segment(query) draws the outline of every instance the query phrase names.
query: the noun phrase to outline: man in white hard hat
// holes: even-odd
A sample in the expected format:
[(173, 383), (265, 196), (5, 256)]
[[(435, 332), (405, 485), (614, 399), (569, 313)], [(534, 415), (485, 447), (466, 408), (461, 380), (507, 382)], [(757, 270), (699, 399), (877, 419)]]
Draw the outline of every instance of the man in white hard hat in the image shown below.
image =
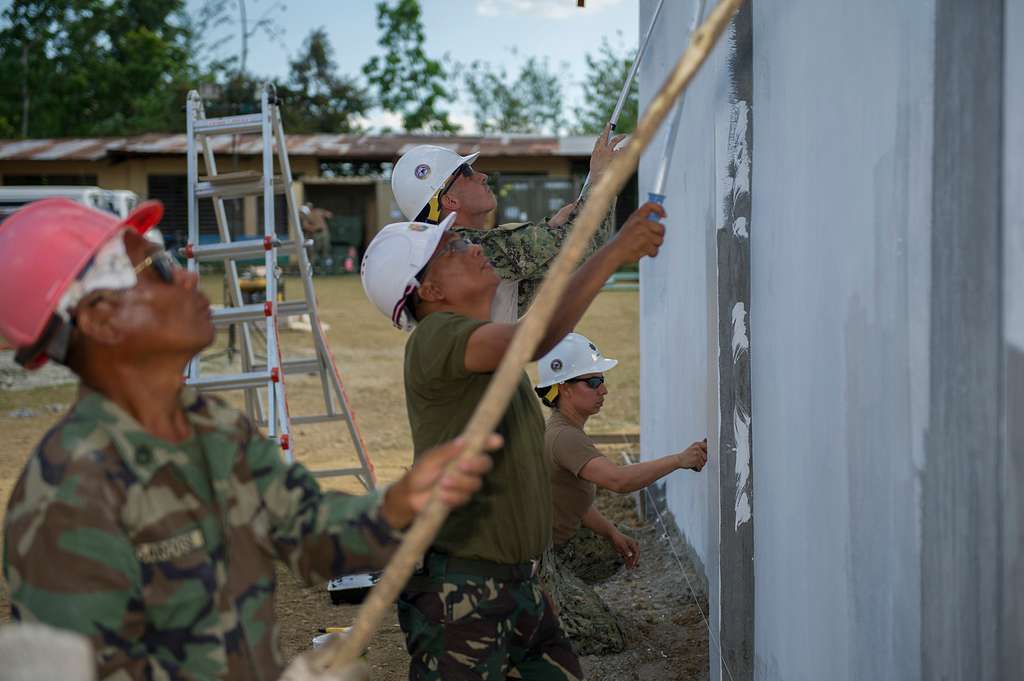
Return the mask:
[[(609, 577), (624, 564), (632, 570), (639, 562), (639, 545), (605, 517), (594, 503), (597, 487), (621, 494), (634, 492), (679, 469), (701, 470), (707, 460), (706, 441), (693, 442), (684, 451), (622, 467), (606, 457), (583, 430), (586, 420), (600, 412), (608, 393), (604, 373), (618, 365), (616, 360), (605, 357), (594, 343), (581, 334), (570, 333), (553, 349), (538, 361), (539, 380), (536, 391), (545, 405), (553, 409), (545, 427), (545, 454), (550, 467), (553, 503), (552, 548), (545, 556), (544, 580), (558, 608), (563, 628), (580, 654), (610, 654), (624, 650), (624, 637), (615, 617), (594, 590), (585, 583)], [(602, 551), (605, 541), (609, 550)]]
[(52, 360), (66, 365), (82, 380), (76, 401), (30, 455), (11, 495), (4, 522), (3, 570), (14, 620), (43, 623), (82, 634), (98, 679), (279, 679), (283, 664), (274, 607), (275, 560), (283, 561), (305, 584), (320, 583), (339, 573), (382, 567), (396, 548), (400, 534), (436, 489), (449, 505), (466, 502), (490, 466), (485, 456), (446, 472), (444, 467), (459, 455), (459, 444), (440, 446), (384, 491), (357, 497), (324, 490), (301, 464), (285, 464), (277, 443), (263, 437), (254, 422), (219, 399), (181, 384), (184, 365), (215, 339), (208, 298), (197, 287), (197, 275), (181, 269), (167, 252), (142, 237), (164, 214), (159, 202), (145, 202), (123, 220), (66, 199), (46, 199), (21, 208), (0, 225), (0, 335), (16, 348), (15, 359), (28, 369)]
[[(492, 316), (493, 321), (514, 322), (528, 309), (553, 259), (573, 225), (578, 209), (589, 195), (589, 189), (584, 191), (580, 201), (568, 204), (552, 216), (538, 223), (528, 222), (502, 224), (492, 229), (485, 227), (488, 216), (496, 208), (496, 199), (487, 184), (487, 175), (472, 168), (480, 153), (462, 156), (448, 148), (430, 145), (419, 145), (405, 153), (397, 162), (392, 173), (392, 189), (401, 210), (408, 220), (435, 224), (448, 215), (455, 215), (454, 229), (470, 242), (480, 244), (501, 280), (493, 305)], [(606, 127), (596, 140), (590, 163), (590, 187), (597, 182), (614, 156), (616, 145), (624, 139), (623, 134), (609, 138), (610, 128)], [(614, 203), (589, 245), (583, 259), (589, 257), (611, 236), (614, 226)]]
[[(543, 450), (543, 419), (524, 371), (519, 388), (498, 426), (506, 444), (494, 454), (494, 468), (471, 505), (450, 515), (417, 574), (399, 600), (398, 611), (411, 659), (410, 680), (509, 678), (556, 680), (581, 678), (580, 666), (537, 579), (538, 560), (551, 539), (552, 507), (549, 473)], [(500, 279), (480, 246), (471, 244), (450, 228), (455, 218), (451, 213), (438, 226), (415, 222), (387, 225), (370, 243), (362, 264), (363, 285), (370, 299), (397, 326), (412, 330), (405, 351), (405, 392), (416, 457), (437, 442), (459, 435), (476, 409), (519, 324), (491, 322), (491, 307)], [(665, 229), (652, 215), (665, 216), (662, 207), (649, 202), (633, 213), (616, 238), (601, 248), (576, 271), (559, 305), (560, 313), (548, 326), (537, 357), (551, 348), (573, 328), (611, 273), (624, 264), (657, 254)]]

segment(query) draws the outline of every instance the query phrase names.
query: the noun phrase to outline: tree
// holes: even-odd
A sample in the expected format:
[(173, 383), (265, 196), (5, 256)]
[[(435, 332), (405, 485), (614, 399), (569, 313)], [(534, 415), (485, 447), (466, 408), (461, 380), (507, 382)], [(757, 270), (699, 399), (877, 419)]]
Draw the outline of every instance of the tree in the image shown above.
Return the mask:
[(184, 9), (184, 0), (15, 0), (0, 16), (0, 73), (0, 117), (24, 136), (119, 135), (148, 131), (180, 129), (182, 122), (180, 109), (188, 84), (196, 74), (189, 59), (192, 44), (189, 19)]
[[(584, 93), (582, 106), (574, 107), (574, 112), (577, 122), (575, 129), (576, 134), (597, 134), (602, 130), (609, 120), (633, 62), (635, 50), (621, 49), (617, 50), (604, 38), (596, 54), (586, 53), (586, 74), (583, 84)], [(638, 118), (638, 81), (634, 79), (620, 115), (617, 127), (617, 131), (631, 131), (635, 129)]]
[(457, 132), (458, 127), (449, 120), (447, 112), (439, 108), (440, 101), (452, 98), (449, 75), (439, 61), (429, 58), (423, 49), (424, 37), (419, 0), (396, 0), (394, 7), (385, 1), (377, 2), (377, 26), (380, 32), (378, 43), (386, 52), (384, 57), (373, 56), (362, 69), (375, 91), (376, 102), (382, 109), (401, 114), (405, 131)]
[[(247, 63), (250, 39), (261, 33), (270, 41), (279, 40), (284, 30), (273, 14), (286, 12), (286, 4), (279, 0), (272, 0), (256, 20), (248, 19), (247, 0), (204, 0), (198, 9), (195, 24), (197, 34), (204, 37), (197, 44), (198, 50), (209, 63), (211, 72), (228, 74), (225, 79), (244, 78), (247, 74)], [(239, 51), (237, 56), (221, 57), (223, 47), (237, 37), (239, 41)]]
[(481, 132), (506, 132), (559, 134), (565, 126), (566, 122), (562, 114), (562, 87), (559, 78), (549, 70), (547, 59), (540, 60), (530, 56), (524, 64), (516, 80), (511, 83), (504, 67), (496, 70), (487, 62), (475, 61), (466, 70), (464, 81), (474, 108), (474, 118)]
[(291, 132), (349, 132), (355, 129), (353, 118), (365, 113), (370, 107), (369, 95), (355, 80), (336, 74), (337, 66), (333, 59), (334, 52), (324, 28), (320, 27), (312, 31), (306, 39), (301, 52), (290, 64), (290, 76), (288, 84), (281, 89), (286, 104), (282, 109), (287, 130)]

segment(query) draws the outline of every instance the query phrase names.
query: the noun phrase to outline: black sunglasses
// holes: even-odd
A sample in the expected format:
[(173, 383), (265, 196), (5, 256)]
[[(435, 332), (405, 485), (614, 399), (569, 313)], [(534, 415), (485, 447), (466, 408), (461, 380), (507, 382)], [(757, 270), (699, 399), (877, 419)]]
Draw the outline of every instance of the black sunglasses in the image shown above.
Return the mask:
[(565, 383), (571, 383), (582, 382), (587, 384), (591, 389), (596, 390), (605, 382), (604, 376), (593, 376), (586, 378), (574, 378), (566, 380)]
[(159, 250), (148, 255), (145, 259), (135, 266), (134, 270), (137, 275), (151, 266), (161, 281), (168, 284), (173, 283), (175, 271), (181, 268), (179, 264), (170, 253), (165, 250)]
[(460, 175), (469, 178), (473, 177), (474, 173), (473, 169), (468, 164), (463, 163), (451, 174), (449, 183), (441, 192), (438, 196), (439, 199), (447, 194), (449, 190), (453, 187)]

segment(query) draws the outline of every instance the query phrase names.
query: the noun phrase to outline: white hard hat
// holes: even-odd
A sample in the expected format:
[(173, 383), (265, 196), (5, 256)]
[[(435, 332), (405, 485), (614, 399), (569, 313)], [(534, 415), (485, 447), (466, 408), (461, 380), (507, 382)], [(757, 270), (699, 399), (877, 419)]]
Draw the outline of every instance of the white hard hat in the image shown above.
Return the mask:
[(361, 266), (361, 277), (364, 290), (369, 298), (381, 312), (392, 320), (396, 327), (409, 330), (416, 324), (404, 307), (408, 297), (421, 283), (415, 278), (431, 258), (444, 233), (454, 221), (455, 215), (451, 214), (438, 225), (415, 222), (401, 222), (387, 225), (375, 236), (365, 251)]
[[(416, 220), (422, 210), (445, 185), (449, 177), (463, 164), (472, 165), (479, 155), (479, 151), (464, 157), (447, 148), (434, 145), (418, 145), (401, 156), (393, 168), (391, 179), (392, 190), (400, 209), (407, 219)], [(428, 218), (436, 222), (439, 218), (439, 205), (438, 212)]]
[(582, 375), (607, 371), (617, 365), (617, 360), (605, 358), (595, 344), (581, 334), (569, 333), (560, 343), (538, 361), (539, 388), (555, 385)]

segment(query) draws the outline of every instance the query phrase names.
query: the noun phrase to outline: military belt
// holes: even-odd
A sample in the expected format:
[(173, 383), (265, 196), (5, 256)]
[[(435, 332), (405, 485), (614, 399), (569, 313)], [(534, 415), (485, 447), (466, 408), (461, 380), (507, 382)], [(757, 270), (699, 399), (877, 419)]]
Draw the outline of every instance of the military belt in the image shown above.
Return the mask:
[(491, 561), (459, 558), (429, 550), (425, 557), (423, 566), (407, 583), (406, 590), (422, 592), (439, 591), (448, 574), (489, 578), (502, 582), (520, 582), (530, 580), (538, 574), (540, 561), (536, 559), (528, 562), (512, 564), (499, 563)]

